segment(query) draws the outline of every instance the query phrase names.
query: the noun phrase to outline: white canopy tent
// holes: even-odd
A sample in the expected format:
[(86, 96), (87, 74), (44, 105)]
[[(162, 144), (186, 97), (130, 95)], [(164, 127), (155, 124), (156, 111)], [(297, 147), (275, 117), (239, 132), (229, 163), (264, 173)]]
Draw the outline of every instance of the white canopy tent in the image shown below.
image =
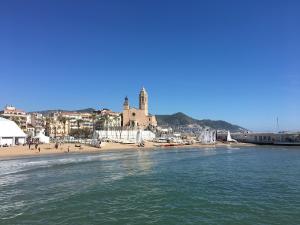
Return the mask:
[(26, 140), (26, 135), (19, 127), (16, 123), (10, 120), (0, 117), (0, 146), (6, 145), (11, 146), (13, 146), (17, 144), (24, 144)]
[(37, 134), (34, 138), (34, 139), (38, 139), (40, 143), (45, 143), (46, 144), (50, 143), (50, 138), (49, 137), (44, 135), (44, 134), (40, 132), (40, 133)]

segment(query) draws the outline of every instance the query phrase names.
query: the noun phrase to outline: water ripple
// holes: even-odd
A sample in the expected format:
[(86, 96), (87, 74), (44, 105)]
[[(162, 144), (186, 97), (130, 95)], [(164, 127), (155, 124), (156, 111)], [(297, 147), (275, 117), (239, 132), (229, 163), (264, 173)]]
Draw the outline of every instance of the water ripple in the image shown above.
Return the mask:
[(277, 148), (256, 147), (250, 148), (230, 149), (226, 148), (186, 149), (147, 151), (133, 151), (105, 153), (97, 155), (71, 155), (0, 161), (0, 224), (130, 224), (134, 225), (147, 224), (290, 224), (300, 224), (300, 151), (285, 149), (281, 151)]

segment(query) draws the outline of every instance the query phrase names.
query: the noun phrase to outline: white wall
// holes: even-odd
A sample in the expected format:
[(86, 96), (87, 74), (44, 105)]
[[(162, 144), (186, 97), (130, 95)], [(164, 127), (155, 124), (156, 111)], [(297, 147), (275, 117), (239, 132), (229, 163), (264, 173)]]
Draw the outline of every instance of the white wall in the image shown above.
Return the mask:
[(10, 146), (14, 146), (15, 144), (15, 142), (19, 144), (24, 144), (26, 141), (26, 139), (22, 137), (15, 137), (15, 139), (12, 137), (3, 137), (1, 138), (0, 139), (0, 144), (1, 146), (6, 144)]
[[(98, 138), (101, 139), (106, 138), (116, 140), (129, 140), (136, 141), (138, 130), (107, 130), (100, 130), (94, 132), (96, 133)], [(152, 140), (155, 138), (155, 134), (153, 132), (149, 131), (142, 131), (142, 139), (145, 140)]]
[(26, 142), (25, 138), (21, 137), (23, 138), (16, 138), (18, 144), (24, 144)]
[(7, 137), (9, 138), (2, 137), (0, 140), (0, 145), (2, 146), (6, 144), (10, 146), (11, 145), (13, 145), (13, 138), (11, 137)]

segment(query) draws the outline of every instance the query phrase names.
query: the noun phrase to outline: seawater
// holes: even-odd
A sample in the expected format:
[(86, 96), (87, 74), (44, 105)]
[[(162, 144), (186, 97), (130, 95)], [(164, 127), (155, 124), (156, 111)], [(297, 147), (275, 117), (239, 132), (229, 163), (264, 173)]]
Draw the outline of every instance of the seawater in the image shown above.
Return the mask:
[(73, 224), (130, 224), (134, 225), (151, 224), (231, 224), (282, 224), (287, 225), (300, 224), (300, 148), (294, 147), (285, 148), (281, 147), (259, 147), (227, 148), (197, 148), (118, 151), (104, 152), (97, 154), (72, 154), (5, 160), (0, 160), (0, 224)]

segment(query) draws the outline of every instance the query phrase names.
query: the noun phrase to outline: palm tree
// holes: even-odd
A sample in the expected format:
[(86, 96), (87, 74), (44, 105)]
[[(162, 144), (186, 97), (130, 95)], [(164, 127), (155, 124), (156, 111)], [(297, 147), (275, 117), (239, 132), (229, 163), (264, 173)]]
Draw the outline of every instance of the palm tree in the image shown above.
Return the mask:
[[(50, 136), (52, 132), (51, 131), (52, 127), (51, 126), (53, 123), (54, 122), (53, 117), (48, 116), (47, 118), (46, 116), (46, 133), (49, 137)], [(56, 135), (56, 127), (55, 129), (55, 137)]]
[(63, 123), (63, 134), (64, 132), (63, 136), (65, 136), (66, 132), (67, 134), (66, 129), (66, 124), (68, 120), (67, 118), (60, 115), (58, 118), (58, 121), (61, 123)]
[(77, 129), (80, 129), (80, 124), (84, 121), (81, 119), (79, 119), (75, 122), (77, 122)]
[(93, 131), (93, 135), (95, 131), (95, 126), (96, 114), (94, 113), (92, 113), (92, 117)]

